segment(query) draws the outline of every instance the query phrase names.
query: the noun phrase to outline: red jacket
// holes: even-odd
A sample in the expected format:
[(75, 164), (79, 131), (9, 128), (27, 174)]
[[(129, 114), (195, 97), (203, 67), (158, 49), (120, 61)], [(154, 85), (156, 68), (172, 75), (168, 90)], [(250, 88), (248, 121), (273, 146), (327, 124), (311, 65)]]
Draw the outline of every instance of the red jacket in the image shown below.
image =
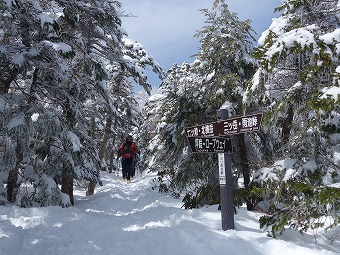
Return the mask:
[(130, 143), (125, 141), (119, 147), (118, 152), (118, 156), (124, 158), (131, 158), (136, 156), (139, 152), (139, 151), (135, 143), (133, 142)]

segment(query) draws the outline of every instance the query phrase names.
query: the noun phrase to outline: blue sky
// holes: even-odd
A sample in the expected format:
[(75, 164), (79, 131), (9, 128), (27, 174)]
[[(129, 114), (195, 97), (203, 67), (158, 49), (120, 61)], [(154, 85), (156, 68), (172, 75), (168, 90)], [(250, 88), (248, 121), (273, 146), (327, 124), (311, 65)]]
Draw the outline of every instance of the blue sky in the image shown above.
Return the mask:
[[(131, 38), (141, 43), (166, 71), (175, 63), (181, 65), (184, 61), (191, 62), (195, 59), (189, 57), (199, 52), (199, 43), (197, 38), (194, 38), (194, 34), (204, 26), (205, 16), (198, 10), (206, 8), (211, 9), (213, 0), (120, 0), (124, 12), (135, 17), (122, 17), (123, 22), (122, 26)], [(277, 17), (278, 13), (274, 13), (274, 9), (280, 5), (283, 0), (226, 0), (230, 11), (237, 13), (240, 20), (252, 19), (252, 28), (257, 32), (257, 38), (268, 28), (271, 23), (273, 17)], [(158, 86), (160, 82), (155, 76), (147, 73), (153, 86)]]

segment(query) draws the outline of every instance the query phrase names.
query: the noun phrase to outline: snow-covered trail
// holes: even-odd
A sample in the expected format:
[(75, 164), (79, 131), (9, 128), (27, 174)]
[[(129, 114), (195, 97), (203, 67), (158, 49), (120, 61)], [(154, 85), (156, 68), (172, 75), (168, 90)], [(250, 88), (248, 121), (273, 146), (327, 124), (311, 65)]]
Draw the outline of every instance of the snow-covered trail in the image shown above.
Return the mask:
[(97, 187), (94, 195), (86, 197), (85, 190), (77, 188), (75, 192), (75, 206), (68, 208), (53, 207), (37, 208), (21, 208), (13, 206), (0, 207), (0, 255), (95, 255), (99, 254), (104, 255), (161, 255), (175, 254), (194, 255), (224, 254), (235, 255), (265, 255), (275, 254), (286, 255), (290, 254), (299, 255), (339, 254), (340, 248), (339, 242), (331, 246), (321, 236), (318, 245), (313, 243), (312, 236), (307, 235), (303, 236), (295, 232), (288, 232), (284, 240), (268, 238), (265, 231), (260, 230), (256, 219), (259, 214), (248, 212), (242, 208), (235, 217), (237, 230), (221, 231), (221, 217), (216, 205), (196, 210), (187, 210), (181, 209), (182, 202), (166, 196), (151, 189), (150, 181), (155, 175), (147, 174), (138, 176), (130, 183), (122, 182), (119, 176), (102, 172), (103, 187)]

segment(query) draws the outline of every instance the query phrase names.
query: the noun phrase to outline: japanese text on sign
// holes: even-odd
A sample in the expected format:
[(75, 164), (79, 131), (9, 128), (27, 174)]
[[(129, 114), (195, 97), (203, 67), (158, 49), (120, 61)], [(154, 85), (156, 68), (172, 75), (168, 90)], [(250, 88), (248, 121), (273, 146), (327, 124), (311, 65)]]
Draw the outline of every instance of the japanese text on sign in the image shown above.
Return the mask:
[(260, 130), (261, 127), (263, 114), (261, 113), (258, 114), (233, 118), (217, 122), (209, 123), (187, 128), (185, 130), (187, 137), (214, 137), (219, 136), (236, 134), (243, 133)]
[(224, 134), (227, 135), (239, 133), (243, 133), (251, 131), (256, 131), (260, 129), (260, 127), (262, 120), (262, 114), (256, 114), (258, 115), (247, 116), (226, 120), (224, 122)]
[(218, 155), (219, 172), (219, 182), (221, 185), (225, 185), (226, 183), (225, 166), (224, 154), (220, 153)]
[(213, 136), (214, 134), (214, 127), (212, 123), (209, 124), (201, 125), (197, 127), (194, 127), (190, 129), (186, 130), (187, 136), (191, 137), (200, 136)]
[(223, 153), (219, 153), (218, 155), (219, 171), (219, 176), (225, 176), (225, 166), (224, 155)]
[(215, 137), (187, 137), (188, 140), (193, 153), (231, 153), (232, 151), (231, 141), (229, 138)]
[(195, 138), (195, 148), (200, 149), (207, 149), (211, 148), (216, 149), (222, 149), (226, 147), (226, 139), (220, 140), (222, 139), (215, 138), (211, 139), (207, 138)]

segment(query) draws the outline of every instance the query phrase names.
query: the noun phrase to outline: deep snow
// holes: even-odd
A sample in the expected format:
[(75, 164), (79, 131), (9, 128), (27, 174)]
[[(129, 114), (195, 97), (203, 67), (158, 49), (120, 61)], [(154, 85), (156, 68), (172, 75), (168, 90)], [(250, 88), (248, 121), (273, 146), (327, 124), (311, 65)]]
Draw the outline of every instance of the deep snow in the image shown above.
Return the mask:
[(182, 204), (181, 199), (177, 199), (159, 193), (151, 188), (150, 181), (155, 175), (151, 174), (137, 175), (131, 183), (126, 183), (122, 181), (119, 175), (102, 172), (103, 187), (97, 187), (94, 195), (86, 197), (84, 188), (76, 186), (75, 195), (75, 206), (68, 208), (62, 208), (57, 206), (41, 208), (22, 208), (11, 205), (0, 207), (0, 255), (97, 255), (131, 255), (135, 254), (144, 255), (160, 254), (195, 255), (225, 254), (232, 255), (268, 255), (275, 254), (286, 255), (290, 254), (301, 255), (340, 254), (340, 239), (336, 239), (332, 244), (327, 238), (332, 233), (319, 233), (315, 244), (313, 234), (303, 234), (290, 230), (285, 231), (283, 235), (275, 239), (268, 237), (265, 230), (260, 230), (257, 220), (260, 214), (255, 212), (248, 212), (244, 208), (240, 208), (235, 216), (235, 230), (221, 231), (221, 216), (216, 205), (207, 207), (201, 209), (187, 210), (181, 208)]

